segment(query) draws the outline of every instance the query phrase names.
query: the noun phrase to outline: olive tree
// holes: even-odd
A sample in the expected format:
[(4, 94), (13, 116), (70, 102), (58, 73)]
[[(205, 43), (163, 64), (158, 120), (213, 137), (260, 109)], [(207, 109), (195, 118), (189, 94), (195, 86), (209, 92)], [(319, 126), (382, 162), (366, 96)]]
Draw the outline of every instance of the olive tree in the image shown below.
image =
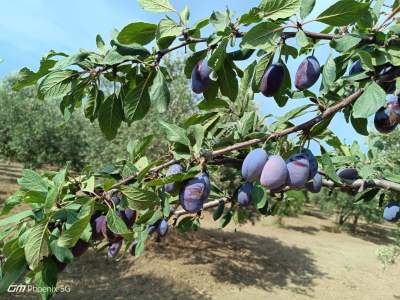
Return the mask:
[[(322, 187), (344, 189), (357, 194), (357, 201), (374, 201), (378, 193), (399, 193), (400, 187), (393, 172), (384, 172), (372, 162), (373, 150), (365, 153), (355, 147), (345, 147), (340, 138), (329, 129), (332, 118), (339, 113), (362, 135), (368, 134), (368, 118), (374, 115), (375, 128), (383, 134), (394, 130), (399, 120), (398, 100), (394, 95), (387, 104), (387, 94), (395, 93), (399, 72), (399, 28), (396, 17), (400, 7), (398, 0), (388, 5), (380, 1), (339, 0), (313, 19), (306, 18), (314, 8), (315, 0), (264, 0), (241, 16), (234, 16), (230, 10), (212, 12), (210, 16), (189, 26), (189, 7), (179, 13), (168, 0), (138, 0), (146, 11), (168, 14), (157, 24), (136, 22), (114, 32), (109, 47), (99, 35), (96, 39), (98, 51), (82, 51), (72, 55), (51, 51), (43, 57), (38, 70), (22, 69), (14, 88), (18, 89), (38, 83), (38, 98), (59, 100), (62, 114), (67, 116), (82, 106), (88, 119), (97, 123), (107, 139), (115, 139), (122, 124), (135, 127), (154, 110), (165, 114), (173, 96), (167, 85), (172, 76), (162, 61), (167, 54), (186, 48), (190, 53), (185, 65), (185, 75), (192, 80), (191, 88), (200, 98), (195, 112), (188, 118), (178, 123), (160, 119), (158, 123), (168, 143), (164, 153), (151, 160), (146, 150), (152, 142), (151, 136), (129, 143), (129, 158), (101, 169), (85, 168), (80, 175), (70, 173), (67, 167), (61, 171), (41, 174), (26, 169), (18, 182), (21, 187), (7, 202), (4, 214), (20, 203), (29, 203), (33, 208), (0, 220), (3, 259), (0, 291), (5, 291), (9, 285), (24, 276), (40, 287), (52, 287), (56, 285), (58, 273), (90, 247), (107, 248), (110, 259), (117, 256), (122, 247), (134, 256), (141, 256), (150, 237), (164, 238), (170, 226), (181, 232), (199, 229), (202, 211), (214, 208), (213, 216), (223, 228), (231, 222), (244, 223), (255, 213), (267, 215), (274, 214), (291, 199), (304, 196), (303, 189), (318, 192)], [(254, 111), (254, 98), (259, 92), (282, 107), (293, 99), (306, 98), (310, 103), (295, 108), (282, 116), (261, 116)], [(328, 42), (333, 54), (321, 65), (313, 55), (320, 45)], [(287, 60), (305, 55), (298, 69), (293, 84), (286, 66)], [(399, 205), (392, 202), (383, 212), (386, 220), (395, 221), (400, 218)], [(310, 139), (320, 143), (321, 155), (314, 155), (308, 147)], [(306, 29), (313, 22), (327, 24), (322, 32), (312, 32)], [(112, 83), (112, 93), (106, 96), (103, 90), (102, 79)], [(322, 81), (318, 94), (309, 90), (321, 76)], [(294, 118), (311, 115), (307, 121), (298, 124)], [(42, 298), (50, 298), (52, 290), (43, 288)], [(296, 38), (297, 47), (288, 44), (288, 40)], [(212, 31), (205, 37), (205, 27)]]

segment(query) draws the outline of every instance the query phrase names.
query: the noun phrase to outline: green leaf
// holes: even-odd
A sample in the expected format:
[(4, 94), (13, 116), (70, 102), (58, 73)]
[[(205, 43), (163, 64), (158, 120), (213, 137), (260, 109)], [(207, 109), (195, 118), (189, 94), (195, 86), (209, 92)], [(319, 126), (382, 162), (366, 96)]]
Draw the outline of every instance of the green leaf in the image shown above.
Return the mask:
[(48, 222), (47, 220), (37, 224), (33, 227), (28, 236), (27, 241), (24, 248), (25, 256), (31, 270), (35, 270), (39, 265), (43, 257), (47, 257), (49, 254), (48, 229), (47, 230)]
[(25, 195), (25, 191), (21, 190), (17, 190), (17, 191), (12, 194), (12, 195), (8, 197), (4, 203), (4, 205), (0, 215), (6, 215), (16, 206), (20, 204), (23, 200)]
[(348, 34), (338, 38), (334, 38), (330, 43), (330, 46), (339, 52), (345, 52), (357, 46), (362, 40), (359, 36)]
[(373, 66), (372, 56), (369, 52), (362, 50), (361, 50), (356, 53), (359, 55), (362, 65), (363, 69), (366, 70), (374, 70), (374, 64)]
[(210, 24), (212, 24), (216, 32), (223, 32), (229, 26), (230, 20), (230, 15), (229, 11), (224, 12), (220, 11), (213, 11), (209, 19)]
[(101, 105), (104, 101), (104, 93), (100, 90), (96, 88), (92, 88), (89, 93), (86, 104), (85, 103), (84, 109), (84, 113), (85, 117), (89, 119), (92, 123), (98, 116), (98, 113)]
[(283, 19), (295, 15), (298, 11), (300, 7), (300, 0), (263, 0), (259, 7), (263, 13), (264, 17), (272, 20)]
[(199, 169), (195, 169), (193, 170), (189, 170), (188, 172), (175, 174), (161, 178), (154, 179), (146, 183), (146, 187), (161, 186), (169, 183), (182, 182), (188, 179), (192, 178), (199, 173)]
[(170, 101), (170, 92), (167, 83), (161, 70), (158, 70), (153, 82), (153, 84), (150, 90), (150, 97), (151, 101), (155, 106), (158, 112), (160, 113), (164, 113), (167, 109), (169, 105)]
[(236, 100), (238, 93), (238, 82), (236, 76), (236, 74), (233, 69), (229, 61), (225, 61), (222, 67), (217, 71), (218, 77), (218, 85), (219, 83), (221, 93), (232, 101), (234, 102)]
[(54, 184), (47, 195), (45, 203), (45, 208), (49, 209), (52, 208), (58, 197), (65, 182), (66, 172), (68, 171), (65, 169), (61, 169), (53, 178), (53, 182)]
[(373, 82), (367, 86), (364, 92), (358, 99), (355, 103), (353, 107), (353, 114), (354, 118), (367, 118), (375, 113), (383, 106), (385, 105), (386, 101), (386, 93), (377, 83)]
[(194, 137), (193, 151), (196, 153), (199, 153), (201, 149), (205, 135), (206, 130), (205, 127), (199, 124), (197, 124), (188, 128), (188, 132)]
[(331, 6), (319, 15), (316, 20), (323, 23), (334, 26), (344, 26), (355, 22), (359, 17), (364, 15), (367, 11), (369, 7), (369, 3), (361, 3), (357, 1), (353, 0), (340, 0)]
[(107, 48), (104, 41), (100, 35), (98, 33), (96, 36), (96, 45), (100, 53), (100, 54), (104, 55), (106, 53), (107, 49)]
[(208, 61), (208, 66), (214, 70), (215, 71), (219, 70), (223, 64), (225, 59), (226, 53), (226, 49), (229, 39), (230, 38), (226, 37), (221, 40), (221, 41), (211, 56)]
[(310, 44), (310, 40), (306, 35), (303, 30), (299, 30), (296, 35), (296, 39), (297, 43), (300, 47), (305, 47)]
[(226, 101), (222, 99), (218, 98), (211, 98), (209, 99), (205, 99), (200, 102), (199, 101), (198, 108), (206, 111), (209, 110), (221, 108), (229, 108), (229, 103)]
[(38, 272), (34, 274), (34, 281), (38, 290), (38, 292), (41, 296), (43, 300), (47, 300), (51, 299), (55, 291), (57, 280), (58, 268), (54, 260), (50, 259), (44, 260), (43, 268)]
[(113, 233), (123, 235), (128, 235), (131, 233), (130, 232), (124, 221), (117, 215), (115, 211), (111, 210), (109, 210), (106, 216), (107, 222), (107, 226)]
[(55, 71), (48, 74), (39, 85), (38, 89), (41, 95), (46, 99), (60, 98), (68, 94), (72, 91), (74, 84), (74, 80), (78, 74), (76, 71), (70, 70), (62, 70), (60, 71)]
[(184, 8), (182, 11), (181, 11), (179, 15), (180, 15), (180, 19), (183, 24), (187, 25), (187, 24), (189, 20), (190, 14), (189, 8), (186, 4)]
[(108, 96), (100, 108), (98, 118), (99, 125), (102, 132), (107, 139), (111, 140), (115, 137), (123, 119), (124, 115), (120, 98), (114, 94)]
[(356, 130), (356, 132), (362, 135), (367, 136), (369, 135), (368, 128), (368, 120), (365, 118), (354, 118), (352, 114), (350, 121), (351, 120), (352, 127)]
[(71, 250), (69, 248), (63, 247), (58, 246), (58, 242), (56, 239), (52, 241), (51, 240), (50, 245), (51, 252), (60, 262), (64, 262), (68, 263), (73, 261), (74, 257)]
[(118, 34), (117, 39), (120, 43), (124, 44), (128, 44), (137, 43), (143, 45), (147, 44), (154, 40), (157, 28), (157, 25), (149, 23), (141, 22), (134, 22), (136, 23), (131, 23), (124, 27)]
[(26, 218), (33, 218), (34, 216), (34, 214), (32, 210), (26, 210), (12, 215), (6, 218), (4, 218), (0, 220), (0, 227), (15, 223), (19, 223), (22, 220)]
[(269, 22), (265, 22), (258, 24), (249, 30), (244, 36), (241, 43), (241, 48), (252, 49), (260, 49), (268, 52), (274, 50), (278, 41), (280, 37), (280, 32), (281, 30), (279, 25)]
[(39, 174), (32, 170), (28, 170), (26, 169), (22, 171), (22, 178), (18, 179), (17, 181), (19, 185), (20, 185), (27, 190), (31, 191), (35, 191), (45, 193), (47, 193), (49, 186), (46, 180), (39, 175)]
[(149, 93), (149, 86), (150, 82), (151, 74), (149, 74), (146, 80), (137, 86), (133, 89), (128, 91), (128, 92), (123, 98), (124, 108), (126, 120), (129, 124), (135, 121), (143, 119), (149, 110), (151, 103)]
[(325, 89), (328, 89), (332, 83), (334, 83), (336, 79), (336, 65), (332, 55), (330, 55), (327, 60), (327, 61), (323, 67), (322, 74), (322, 82)]
[(129, 153), (130, 157), (133, 162), (137, 161), (143, 154), (149, 146), (151, 143), (154, 137), (154, 135), (148, 135), (138, 140), (130, 140), (127, 146), (127, 152)]
[(72, 248), (77, 242), (87, 226), (89, 224), (91, 216), (91, 212), (89, 211), (79, 219), (72, 224), (67, 230), (63, 231), (59, 239), (58, 240), (57, 245), (60, 247)]
[(5, 293), (10, 285), (15, 282), (26, 272), (27, 264), (25, 258), (24, 250), (21, 248), (16, 248), (11, 254), (7, 256), (5, 263), (2, 266), (2, 276), (0, 282), (0, 293)]
[(236, 102), (236, 106), (237, 106), (239, 112), (243, 113), (244, 111), (248, 110), (250, 101), (254, 98), (254, 93), (252, 88), (254, 81), (255, 75), (255, 71), (257, 64), (258, 63), (254, 62), (248, 66), (244, 71), (244, 75), (240, 82), (240, 86)]
[(18, 91), (25, 87), (30, 86), (34, 84), (41, 78), (45, 75), (49, 73), (51, 68), (55, 65), (56, 61), (46, 58), (42, 58), (40, 63), (40, 67), (39, 69), (36, 73), (27, 68), (26, 67), (20, 70), (17, 77), (17, 81), (14, 83), (13, 88), (14, 91)]
[(156, 205), (160, 203), (160, 201), (157, 194), (153, 192), (141, 189), (134, 187), (125, 187), (120, 191), (126, 196), (128, 203), (128, 207), (134, 210), (140, 210), (153, 209)]
[(190, 142), (184, 129), (174, 124), (171, 124), (161, 120), (159, 120), (159, 122), (162, 127), (162, 129), (165, 133), (168, 140), (174, 142), (180, 143), (187, 146), (190, 146)]
[(309, 15), (313, 9), (315, 5), (316, 0), (302, 0), (301, 2), (300, 11), (300, 15), (301, 19), (303, 19)]
[(80, 63), (86, 59), (89, 55), (91, 53), (87, 52), (82, 52), (77, 54), (66, 57), (58, 61), (52, 69), (52, 71), (60, 70), (72, 65), (76, 65)]
[(177, 232), (181, 234), (190, 231), (196, 231), (199, 229), (200, 225), (198, 219), (194, 218), (191, 216), (187, 216), (183, 218), (182, 218), (179, 223), (176, 227)]
[(337, 183), (341, 183), (341, 182), (340, 178), (336, 175), (336, 171), (334, 167), (330, 156), (328, 152), (325, 152), (321, 157), (321, 163), (324, 171), (328, 177)]
[(174, 12), (175, 10), (168, 0), (138, 0), (139, 3), (142, 8), (147, 11), (154, 12)]
[(225, 202), (222, 200), (220, 201), (219, 202), (218, 207), (214, 210), (213, 215), (213, 220), (215, 221), (219, 219), (222, 215), (224, 211), (225, 206)]
[(156, 36), (157, 40), (159, 40), (168, 37), (175, 37), (181, 35), (184, 28), (171, 19), (167, 18), (163, 18), (158, 25), (157, 30)]
[(220, 219), (220, 228), (225, 228), (230, 222), (232, 218), (232, 210), (228, 210), (224, 216)]

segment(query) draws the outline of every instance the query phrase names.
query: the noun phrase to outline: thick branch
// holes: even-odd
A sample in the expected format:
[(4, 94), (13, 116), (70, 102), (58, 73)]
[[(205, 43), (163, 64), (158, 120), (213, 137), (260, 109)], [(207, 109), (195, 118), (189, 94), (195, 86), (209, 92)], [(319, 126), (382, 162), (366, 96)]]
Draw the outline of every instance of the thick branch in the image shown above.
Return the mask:
[[(355, 181), (351, 184), (338, 184), (330, 180), (326, 180), (324, 179), (322, 184), (326, 187), (331, 189), (336, 188), (340, 188), (348, 190), (357, 190), (369, 188), (379, 188), (391, 191), (400, 192), (400, 184), (399, 184), (382, 179), (364, 180), (360, 179)], [(222, 200), (226, 203), (230, 201), (230, 198), (224, 198), (215, 200), (205, 203), (202, 210), (205, 210), (217, 207)], [(173, 217), (176, 221), (180, 216), (191, 214), (182, 209), (178, 209), (173, 213)], [(283, 190), (286, 191), (290, 190), (290, 187)]]

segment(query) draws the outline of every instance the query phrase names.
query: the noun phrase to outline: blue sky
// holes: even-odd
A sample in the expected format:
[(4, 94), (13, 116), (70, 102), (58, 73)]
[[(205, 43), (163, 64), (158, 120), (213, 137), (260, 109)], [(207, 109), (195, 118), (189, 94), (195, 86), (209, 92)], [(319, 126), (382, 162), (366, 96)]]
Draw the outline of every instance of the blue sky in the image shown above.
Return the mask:
[[(67, 1), (55, 0), (20, 0), (16, 1), (3, 1), (0, 13), (0, 58), (5, 60), (0, 65), (0, 77), (5, 76), (26, 66), (36, 70), (41, 56), (52, 49), (72, 53), (77, 51), (81, 48), (94, 49), (95, 45), (95, 37), (98, 32), (106, 39), (113, 28), (121, 29), (124, 25), (137, 20), (156, 22), (164, 15), (146, 12), (141, 9), (135, 0), (71, 0)], [(228, 7), (239, 15), (257, 4), (260, 0), (206, 0), (197, 1), (170, 0), (179, 11), (186, 5), (190, 7), (192, 21), (211, 15), (212, 10), (222, 10)], [(279, 116), (291, 109), (301, 104), (307, 103), (307, 100), (293, 100), (284, 108), (279, 108), (272, 99), (257, 95), (256, 99), (262, 114), (273, 114)], [(342, 115), (337, 115), (331, 125), (332, 130), (349, 143), (356, 139), (363, 144), (364, 137), (357, 135), (350, 125), (344, 122)], [(317, 4), (309, 18), (317, 15), (335, 1), (331, 0), (316, 0)], [(321, 47), (316, 50), (315, 55), (323, 65), (329, 54), (329, 47)], [(304, 57), (289, 61), (288, 66), (293, 78), (299, 64)], [(315, 31), (323, 29), (324, 25), (312, 23), (306, 26), (306, 30)], [(316, 84), (313, 89), (317, 91), (319, 84)], [(307, 116), (296, 121), (304, 121)], [(311, 147), (316, 149), (316, 144)]]

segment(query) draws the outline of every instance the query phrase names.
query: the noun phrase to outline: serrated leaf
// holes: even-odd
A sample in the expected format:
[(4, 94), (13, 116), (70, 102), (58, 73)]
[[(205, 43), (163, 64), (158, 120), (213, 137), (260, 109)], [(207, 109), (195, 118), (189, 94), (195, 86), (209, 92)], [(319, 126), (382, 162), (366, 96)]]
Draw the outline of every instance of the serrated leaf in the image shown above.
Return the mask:
[(33, 219), (34, 215), (34, 214), (32, 210), (26, 210), (12, 215), (6, 218), (1, 219), (0, 222), (0, 227), (15, 223), (19, 223), (21, 220), (32, 217)]
[(228, 61), (225, 61), (222, 67), (217, 71), (218, 77), (218, 83), (220, 87), (221, 94), (227, 97), (232, 101), (234, 102), (235, 101), (238, 94), (238, 81), (235, 73), (231, 65)]
[(130, 234), (130, 232), (124, 221), (117, 215), (115, 211), (111, 210), (109, 210), (106, 216), (107, 222), (107, 226), (113, 233), (121, 235), (126, 235)]
[(300, 47), (306, 47), (310, 42), (309, 38), (306, 35), (303, 30), (299, 30), (296, 35), (296, 39), (297, 43)]
[(340, 0), (321, 13), (316, 20), (323, 23), (334, 26), (342, 26), (350, 24), (356, 21), (359, 17), (364, 15), (369, 7), (369, 3), (361, 3), (357, 1), (353, 0)]
[(18, 184), (27, 190), (32, 191), (40, 192), (43, 193), (47, 193), (49, 186), (46, 180), (39, 175), (39, 174), (32, 170), (30, 170), (26, 169), (22, 171), (22, 178), (21, 178), (17, 180)]
[(57, 283), (57, 275), (59, 271), (57, 265), (53, 259), (45, 259), (43, 264), (43, 268), (41, 270), (34, 274), (34, 280), (35, 284), (38, 289), (38, 292), (43, 300), (48, 300), (52, 297), (55, 292)]
[(190, 146), (190, 142), (184, 129), (174, 124), (171, 124), (161, 120), (159, 120), (159, 122), (162, 127), (162, 129), (165, 133), (168, 140), (174, 142), (180, 143), (187, 146)]
[(135, 121), (143, 119), (149, 110), (151, 104), (149, 92), (149, 87), (151, 74), (149, 74), (147, 78), (144, 82), (137, 86), (133, 89), (128, 91), (128, 92), (123, 98), (124, 108), (126, 120), (129, 124)]
[(26, 272), (27, 264), (25, 258), (24, 249), (18, 248), (11, 253), (7, 256), (5, 263), (2, 266), (2, 276), (0, 282), (0, 293), (5, 293), (10, 285), (15, 282)]
[(139, 3), (141, 7), (145, 10), (152, 12), (174, 12), (175, 10), (174, 8), (168, 0), (138, 0)]
[(157, 30), (156, 36), (157, 40), (159, 40), (168, 37), (175, 37), (181, 35), (184, 28), (171, 19), (167, 18), (163, 18), (158, 25)]
[(345, 52), (357, 46), (362, 40), (359, 36), (348, 34), (338, 38), (334, 38), (330, 43), (330, 46), (339, 52)]
[(83, 61), (89, 56), (89, 52), (82, 52), (77, 54), (66, 57), (58, 61), (57, 62), (52, 69), (52, 71), (64, 69), (65, 68), (72, 65), (75, 65)]
[(227, 36), (221, 40), (221, 41), (218, 46), (213, 53), (208, 61), (208, 66), (214, 70), (215, 71), (219, 70), (223, 64), (226, 54), (226, 49), (229, 40)]
[(121, 191), (127, 198), (128, 203), (128, 207), (134, 210), (138, 210), (153, 209), (156, 205), (160, 203), (160, 201), (157, 194), (153, 192), (133, 187), (126, 187), (121, 190)]
[(18, 91), (23, 88), (34, 84), (41, 78), (50, 72), (50, 69), (55, 65), (56, 61), (46, 58), (42, 58), (40, 63), (40, 67), (38, 71), (34, 72), (27, 68), (22, 68), (19, 72), (17, 77), (17, 81), (14, 83), (13, 88), (14, 91)]
[(332, 56), (330, 55), (327, 60), (324, 66), (323, 65), (322, 76), (322, 82), (325, 89), (328, 89), (332, 83), (336, 80), (336, 64)]
[(325, 152), (321, 157), (321, 163), (324, 171), (328, 177), (334, 181), (334, 182), (339, 183), (341, 182), (340, 178), (337, 176), (336, 171), (334, 167), (330, 156), (328, 152)]
[(300, 12), (300, 17), (303, 19), (309, 15), (313, 9), (315, 5), (316, 0), (303, 0), (301, 1)]
[(169, 105), (170, 101), (170, 92), (167, 83), (161, 70), (159, 70), (156, 75), (154, 79), (153, 84), (150, 90), (150, 97), (151, 101), (154, 105), (159, 113), (164, 113), (167, 109)]
[(254, 62), (251, 64), (245, 69), (243, 78), (241, 79), (240, 84), (239, 90), (236, 102), (236, 106), (239, 112), (243, 113), (243, 112), (247, 110), (250, 102), (254, 97), (254, 93), (252, 88), (254, 83), (255, 73), (256, 68), (257, 64), (258, 63)]
[(213, 215), (213, 220), (215, 221), (219, 219), (222, 215), (224, 211), (225, 206), (225, 202), (222, 200), (220, 201), (219, 202), (218, 207), (214, 210)]
[(127, 25), (118, 33), (117, 39), (120, 43), (124, 44), (128, 44), (137, 43), (143, 45), (147, 44), (154, 40), (157, 28), (157, 25), (149, 23), (141, 22), (135, 22)]
[(61, 247), (71, 248), (72, 247), (76, 244), (82, 234), (89, 223), (90, 221), (91, 215), (90, 211), (84, 215), (76, 221), (66, 230), (62, 232), (60, 237), (58, 240), (57, 245)]
[(144, 153), (151, 143), (154, 137), (154, 135), (148, 135), (138, 140), (130, 140), (127, 146), (127, 150), (129, 154), (132, 161), (134, 162), (138, 160), (143, 153)]
[(241, 46), (242, 48), (251, 49), (260, 49), (268, 52), (273, 51), (280, 37), (280, 33), (281, 29), (279, 25), (269, 22), (265, 22), (258, 24), (252, 28), (246, 33), (242, 39)]
[(273, 20), (281, 19), (289, 17), (296, 14), (300, 8), (301, 0), (263, 0), (259, 7), (262, 12), (264, 17)]
[(373, 82), (367, 86), (364, 92), (358, 99), (355, 103), (353, 107), (353, 114), (354, 118), (367, 118), (377, 112), (381, 107), (385, 105), (386, 101), (386, 93), (377, 83)]
[(124, 114), (121, 101), (119, 97), (113, 94), (106, 98), (106, 99), (100, 108), (98, 118), (99, 125), (102, 132), (107, 139), (112, 140), (116, 135), (121, 124)]
[(34, 226), (30, 232), (28, 236), (27, 241), (24, 248), (25, 256), (31, 270), (35, 270), (39, 265), (43, 257), (47, 257), (49, 254), (48, 233), (47, 228), (48, 224), (47, 219), (45, 222), (39, 223)]
[(60, 98), (66, 95), (71, 92), (74, 85), (74, 80), (78, 74), (76, 71), (70, 70), (62, 70), (60, 71), (55, 71), (48, 74), (41, 82), (38, 88), (41, 95), (46, 99)]

